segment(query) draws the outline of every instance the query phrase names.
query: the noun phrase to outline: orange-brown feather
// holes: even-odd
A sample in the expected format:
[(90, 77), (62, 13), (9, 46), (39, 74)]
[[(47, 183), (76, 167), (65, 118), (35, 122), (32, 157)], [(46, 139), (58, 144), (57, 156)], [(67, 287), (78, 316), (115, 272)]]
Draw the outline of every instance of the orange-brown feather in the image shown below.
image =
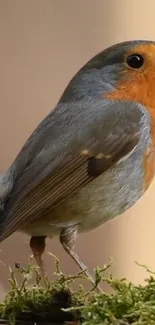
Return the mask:
[(115, 90), (106, 94), (107, 95), (103, 94), (104, 98), (110, 99), (115, 100), (113, 99), (121, 100), (121, 99), (133, 101), (138, 102), (144, 105), (149, 112), (151, 124), (150, 135), (152, 142), (152, 148), (146, 148), (144, 155), (144, 185), (146, 190), (148, 188), (154, 176), (155, 172), (155, 44), (146, 44), (137, 46), (127, 52), (126, 55), (127, 56), (131, 54), (142, 54), (144, 58), (144, 65), (142, 69), (135, 70), (127, 66), (124, 59), (124, 68), (121, 73), (120, 80), (124, 80), (117, 83)]

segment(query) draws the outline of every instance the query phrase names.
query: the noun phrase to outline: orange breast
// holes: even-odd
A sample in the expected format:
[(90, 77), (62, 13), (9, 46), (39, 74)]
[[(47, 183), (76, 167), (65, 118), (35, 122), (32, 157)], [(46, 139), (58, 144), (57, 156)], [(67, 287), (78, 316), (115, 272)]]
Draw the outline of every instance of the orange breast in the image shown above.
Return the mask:
[[(148, 188), (155, 174), (155, 65), (153, 68), (151, 64), (152, 54), (152, 47), (150, 52), (144, 47), (149, 47), (149, 45), (144, 45), (141, 50), (141, 45), (137, 50), (136, 46), (135, 53), (143, 50), (146, 53), (150, 53), (150, 57), (148, 60), (147, 66), (141, 71), (124, 68), (124, 71), (121, 72), (122, 76), (120, 74), (120, 79), (125, 80), (117, 84), (117, 89), (111, 92), (102, 94), (104, 98), (115, 100), (126, 100), (138, 102), (145, 106), (149, 113), (150, 117), (150, 136), (152, 144), (151, 143), (151, 148), (146, 148), (143, 158), (144, 158), (144, 186), (146, 190)], [(155, 56), (155, 46), (153, 50), (154, 52), (154, 58)]]

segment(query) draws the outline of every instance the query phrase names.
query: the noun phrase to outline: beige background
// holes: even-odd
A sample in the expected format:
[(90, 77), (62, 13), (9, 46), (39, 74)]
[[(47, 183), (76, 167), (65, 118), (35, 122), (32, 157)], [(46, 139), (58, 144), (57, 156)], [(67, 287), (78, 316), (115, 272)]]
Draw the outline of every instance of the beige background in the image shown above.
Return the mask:
[[(155, 39), (155, 0), (84, 0), (0, 0), (0, 145), (1, 151), (0, 168), (2, 172), (9, 165), (29, 135), (43, 117), (53, 108), (70, 79), (81, 66), (96, 53), (108, 46), (121, 41), (133, 39)], [(85, 263), (89, 266), (90, 270), (97, 265), (102, 265), (108, 261), (109, 257), (113, 256), (115, 260), (113, 269), (116, 276), (126, 276), (134, 282), (143, 282), (145, 271), (134, 264), (136, 260), (155, 269), (155, 218), (154, 199), (155, 183), (137, 204), (124, 215), (88, 234), (80, 236), (77, 242), (77, 251)], [(28, 242), (28, 238), (21, 235), (15, 234), (4, 242), (1, 246), (0, 259), (9, 264), (19, 260), (25, 266), (30, 253)], [(61, 247), (56, 238), (52, 241), (48, 241), (47, 251), (51, 251), (60, 257), (64, 272), (70, 272), (78, 270)], [(0, 265), (0, 281), (2, 288), (0, 292), (1, 298), (8, 286), (7, 281), (8, 275), (5, 268)], [(46, 266), (49, 272), (52, 266), (51, 257), (45, 254)]]

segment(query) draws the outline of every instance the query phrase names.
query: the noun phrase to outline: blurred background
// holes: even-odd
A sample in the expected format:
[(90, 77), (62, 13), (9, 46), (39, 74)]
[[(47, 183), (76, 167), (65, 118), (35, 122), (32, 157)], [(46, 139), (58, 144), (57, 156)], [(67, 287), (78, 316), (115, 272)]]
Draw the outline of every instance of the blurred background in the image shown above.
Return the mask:
[[(136, 39), (150, 39), (155, 40), (155, 0), (109, 0), (64, 0), (0, 0), (0, 146), (1, 150), (0, 159), (0, 172), (4, 171), (14, 159), (24, 142), (38, 124), (56, 104), (67, 84), (76, 72), (93, 56), (105, 48), (117, 42)], [(135, 283), (143, 283), (146, 274), (144, 270), (136, 265), (135, 261), (142, 263), (155, 270), (155, 211), (154, 207), (155, 197), (155, 182), (140, 201), (132, 208), (123, 215), (95, 230), (87, 234), (80, 235), (77, 241), (76, 250), (85, 264), (89, 267), (90, 271), (97, 266), (103, 266), (104, 263), (108, 263), (110, 257), (114, 257), (113, 274), (119, 277), (127, 277)], [(23, 267), (27, 262), (31, 253), (29, 247), (29, 238), (20, 234), (14, 234), (0, 245), (0, 260), (11, 265), (16, 261), (20, 261)], [(60, 259), (63, 271), (70, 273), (77, 271), (77, 268), (63, 250), (56, 237), (55, 239), (47, 241), (47, 250), (57, 255)], [(8, 270), (0, 264), (0, 298), (3, 297), (8, 287)], [(53, 266), (51, 257), (46, 253), (44, 259), (48, 273), (52, 272)]]

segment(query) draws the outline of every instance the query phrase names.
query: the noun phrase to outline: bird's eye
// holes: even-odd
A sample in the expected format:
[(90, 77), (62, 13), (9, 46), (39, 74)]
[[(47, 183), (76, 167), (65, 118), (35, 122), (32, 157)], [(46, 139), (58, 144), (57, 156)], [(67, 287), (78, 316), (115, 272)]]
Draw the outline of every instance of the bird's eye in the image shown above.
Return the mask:
[(126, 60), (128, 66), (132, 68), (133, 69), (138, 69), (142, 67), (144, 63), (144, 59), (142, 55), (138, 54), (131, 54), (133, 55), (129, 55)]

